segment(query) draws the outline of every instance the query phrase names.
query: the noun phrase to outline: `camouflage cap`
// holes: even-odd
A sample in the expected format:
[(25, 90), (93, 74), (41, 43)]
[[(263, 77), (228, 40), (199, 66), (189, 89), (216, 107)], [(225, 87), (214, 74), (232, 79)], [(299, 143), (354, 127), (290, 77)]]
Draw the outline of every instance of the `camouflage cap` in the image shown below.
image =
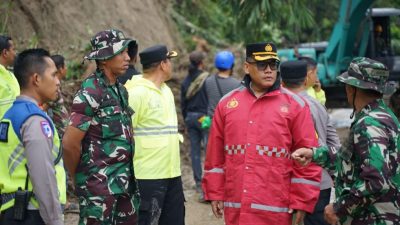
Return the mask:
[(92, 51), (83, 58), (90, 60), (105, 60), (110, 58), (118, 54), (126, 48), (130, 42), (134, 41), (134, 40), (126, 38), (122, 31), (115, 29), (109, 29), (111, 30), (106, 30), (98, 32), (90, 41), (92, 47)]
[(347, 72), (344, 73), (337, 77), (338, 80), (344, 83), (363, 89), (369, 89), (377, 91), (383, 94), (386, 94), (386, 82), (389, 76), (389, 72), (386, 66), (380, 62), (364, 57), (357, 57), (352, 60), (349, 67)]

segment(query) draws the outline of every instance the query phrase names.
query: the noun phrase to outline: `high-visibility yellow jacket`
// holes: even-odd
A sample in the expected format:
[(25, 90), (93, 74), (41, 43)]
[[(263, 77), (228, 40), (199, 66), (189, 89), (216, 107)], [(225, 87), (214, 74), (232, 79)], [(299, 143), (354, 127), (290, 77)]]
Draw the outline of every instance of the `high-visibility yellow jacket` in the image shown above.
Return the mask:
[[(56, 160), (57, 158), (55, 167), (57, 184), (59, 192), (59, 199), (61, 204), (66, 204), (66, 178), (61, 153), (59, 149), (60, 145), (59, 137), (56, 130), (52, 122), (45, 113), (32, 103), (31, 104), (37, 107), (36, 111), (34, 107), (27, 107), (23, 104), (30, 104), (19, 100), (20, 104), (14, 104), (0, 121), (0, 188), (3, 200), (1, 201), (3, 202), (0, 211), (6, 210), (14, 205), (14, 199), (13, 194), (20, 188), (25, 191), (25, 185), (27, 174), (26, 163), (27, 165), (27, 160), (24, 154), (25, 149), (19, 137), (19, 130), (24, 121), (32, 115), (38, 115), (42, 116), (48, 120), (52, 127), (54, 139), (53, 155)], [(37, 208), (40, 206), (34, 196), (30, 198), (30, 203)], [(28, 185), (28, 189), (31, 193), (33, 188), (30, 179)], [(17, 114), (17, 117), (10, 117), (7, 115), (14, 115)], [(21, 110), (21, 105), (23, 109), (31, 109), (30, 111), (26, 110)], [(18, 129), (18, 131), (13, 129)]]
[(135, 175), (137, 179), (161, 179), (177, 177), (181, 175), (180, 164), (179, 138), (177, 117), (173, 94), (171, 90), (164, 82), (159, 90), (153, 82), (139, 76), (135, 76), (125, 84), (129, 94), (129, 103), (135, 112), (132, 118), (133, 124), (135, 144), (134, 165)]
[(318, 101), (323, 105), (325, 105), (326, 101), (325, 91), (321, 89), (319, 92), (316, 92), (314, 88), (312, 87), (311, 87), (307, 89), (307, 94), (312, 97)]
[(9, 71), (2, 65), (0, 63), (0, 120), (8, 109), (9, 109), (16, 98), (20, 93), (20, 88), (17, 80), (13, 74)]

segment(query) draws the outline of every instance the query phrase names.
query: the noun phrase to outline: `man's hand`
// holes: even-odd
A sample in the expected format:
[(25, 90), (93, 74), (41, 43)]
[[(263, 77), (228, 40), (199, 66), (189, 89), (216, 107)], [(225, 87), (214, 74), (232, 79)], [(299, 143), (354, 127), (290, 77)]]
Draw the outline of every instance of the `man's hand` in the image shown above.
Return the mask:
[(324, 212), (324, 218), (326, 222), (332, 225), (336, 225), (338, 222), (338, 218), (334, 211), (333, 206), (333, 204), (330, 204), (326, 206)]
[(216, 218), (222, 218), (223, 212), (223, 207), (224, 209), (223, 202), (224, 201), (211, 201), (211, 204), (212, 210)]
[[(299, 225), (303, 224), (304, 219), (305, 215), (306, 212), (301, 210), (296, 210), (294, 215), (292, 216), (295, 218), (294, 221), (294, 225)], [(293, 209), (289, 209), (288, 213), (292, 214), (294, 211)]]
[(321, 84), (318, 78), (315, 82), (315, 85), (314, 83), (313, 87), (316, 93), (317, 92), (321, 91)]
[(293, 159), (299, 163), (304, 166), (311, 162), (313, 155), (313, 151), (311, 149), (307, 148), (300, 148), (296, 150), (291, 155)]

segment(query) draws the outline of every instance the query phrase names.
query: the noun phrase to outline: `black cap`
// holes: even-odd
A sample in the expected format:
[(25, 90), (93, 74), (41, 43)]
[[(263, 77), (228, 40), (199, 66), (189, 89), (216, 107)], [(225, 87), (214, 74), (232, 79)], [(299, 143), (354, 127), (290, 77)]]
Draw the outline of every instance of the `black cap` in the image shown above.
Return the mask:
[(302, 60), (297, 60), (295, 61), (289, 61), (283, 62), (280, 66), (280, 73), (283, 81), (296, 82), (303, 81), (307, 75), (307, 62)]
[(173, 51), (168, 51), (166, 46), (164, 45), (156, 45), (145, 49), (141, 52), (139, 53), (140, 59), (140, 61), (143, 66), (149, 65), (153, 63), (159, 62), (166, 59), (167, 58), (172, 58), (178, 56), (177, 52)]
[(277, 55), (277, 50), (276, 46), (272, 43), (268, 42), (264, 43), (258, 43), (248, 44), (246, 47), (246, 57), (254, 59), (256, 61), (264, 61), (270, 59), (274, 59), (278, 61), (280, 61), (279, 57)]

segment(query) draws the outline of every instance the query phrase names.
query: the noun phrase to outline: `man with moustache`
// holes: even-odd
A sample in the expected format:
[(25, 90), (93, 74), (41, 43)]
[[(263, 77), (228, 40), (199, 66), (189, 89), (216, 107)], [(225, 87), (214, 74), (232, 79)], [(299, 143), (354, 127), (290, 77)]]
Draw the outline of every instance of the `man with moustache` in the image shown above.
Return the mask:
[(84, 80), (74, 99), (71, 110), (70, 122), (63, 137), (63, 143), (66, 166), (76, 185), (76, 192), (79, 199), (80, 217), (79, 224), (137, 224), (137, 212), (139, 204), (138, 190), (132, 165), (134, 150), (133, 132), (131, 118), (133, 111), (128, 104), (128, 94), (124, 86), (117, 81), (118, 76), (124, 74), (128, 67), (130, 58), (126, 49), (132, 40), (126, 38), (121, 31), (113, 29), (99, 32), (91, 39), (92, 51), (84, 58), (96, 61), (97, 67), (96, 71)]
[[(295, 224), (300, 224), (304, 217), (305, 212), (312, 212), (318, 199), (321, 175), (321, 168), (312, 164), (305, 168), (294, 163), (289, 157), (291, 152), (303, 146), (317, 146), (317, 140), (309, 108), (305, 101), (293, 93), (281, 87), (278, 69), (280, 61), (277, 55), (276, 46), (272, 43), (256, 43), (246, 45), (246, 61), (244, 65), (246, 75), (243, 81), (243, 86), (239, 87), (223, 97), (217, 105), (212, 122), (205, 163), (205, 174), (203, 180), (203, 189), (205, 193), (205, 199), (211, 201), (212, 210), (216, 217), (224, 216), (226, 225), (252, 225), (271, 224), (290, 225), (294, 219)], [(297, 211), (292, 217), (293, 210)]]
[(20, 94), (20, 90), (18, 82), (13, 73), (8, 70), (7, 68), (13, 65), (16, 56), (16, 52), (14, 44), (12, 39), (8, 36), (4, 35), (0, 35), (0, 120), (4, 114), (11, 106), (16, 97)]

